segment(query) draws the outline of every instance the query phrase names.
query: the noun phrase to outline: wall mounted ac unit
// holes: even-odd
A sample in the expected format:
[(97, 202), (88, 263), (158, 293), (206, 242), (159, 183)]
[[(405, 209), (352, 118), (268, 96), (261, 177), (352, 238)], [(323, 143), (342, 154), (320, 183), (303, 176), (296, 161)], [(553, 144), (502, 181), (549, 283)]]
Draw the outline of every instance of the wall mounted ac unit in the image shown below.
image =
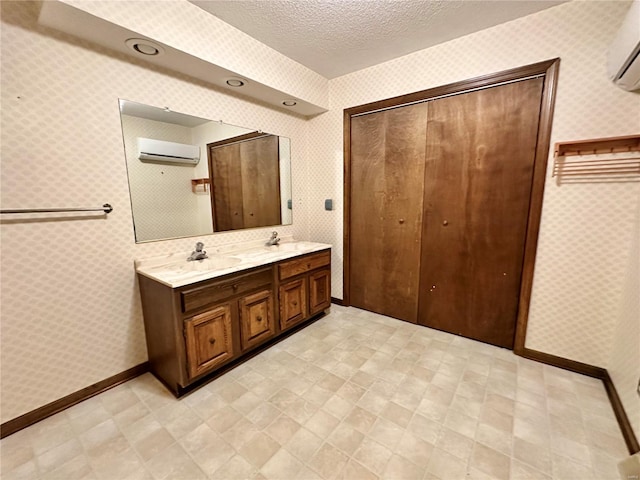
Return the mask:
[(640, 0), (634, 0), (615, 38), (610, 47), (608, 57), (608, 67), (609, 77), (621, 88), (625, 90), (631, 91), (640, 89)]
[(165, 163), (194, 165), (198, 164), (200, 157), (200, 147), (198, 146), (138, 137), (137, 139), (138, 153), (138, 157), (141, 161), (159, 163)]

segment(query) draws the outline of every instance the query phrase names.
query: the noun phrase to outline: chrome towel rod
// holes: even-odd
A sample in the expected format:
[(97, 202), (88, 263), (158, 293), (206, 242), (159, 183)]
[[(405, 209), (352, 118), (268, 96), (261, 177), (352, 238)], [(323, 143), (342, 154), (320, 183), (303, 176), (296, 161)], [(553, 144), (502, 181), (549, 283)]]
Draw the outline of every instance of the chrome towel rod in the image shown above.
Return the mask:
[(107, 203), (100, 208), (61, 208), (39, 209), (6, 209), (0, 210), (0, 214), (10, 214), (33, 213), (47, 213), (70, 212), (86, 212), (101, 211), (106, 214), (107, 214), (113, 211), (113, 207)]

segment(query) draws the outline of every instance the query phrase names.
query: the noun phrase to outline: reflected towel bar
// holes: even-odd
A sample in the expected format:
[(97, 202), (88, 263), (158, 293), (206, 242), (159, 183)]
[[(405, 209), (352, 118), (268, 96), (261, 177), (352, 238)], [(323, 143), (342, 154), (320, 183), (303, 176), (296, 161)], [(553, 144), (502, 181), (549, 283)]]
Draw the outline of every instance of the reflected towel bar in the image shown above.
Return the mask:
[(6, 209), (0, 210), (0, 214), (11, 214), (34, 213), (48, 213), (71, 212), (94, 212), (101, 211), (106, 214), (107, 214), (113, 211), (113, 207), (107, 203), (100, 208), (61, 208), (39, 209)]

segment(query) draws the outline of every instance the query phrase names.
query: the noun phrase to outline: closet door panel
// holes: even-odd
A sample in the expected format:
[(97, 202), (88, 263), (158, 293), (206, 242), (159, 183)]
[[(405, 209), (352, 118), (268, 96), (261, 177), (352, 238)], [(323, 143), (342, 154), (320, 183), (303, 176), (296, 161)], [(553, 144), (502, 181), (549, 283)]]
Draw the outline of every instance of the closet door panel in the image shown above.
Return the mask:
[(351, 228), (350, 232), (351, 254), (351, 303), (355, 306), (415, 323), (417, 318), (420, 267), (420, 250), (427, 104), (419, 104), (353, 118), (351, 122), (351, 170)]
[(513, 348), (535, 152), (543, 83), (543, 79), (534, 79), (432, 101), (429, 109), (425, 174), (425, 189), (419, 323), (504, 347)]

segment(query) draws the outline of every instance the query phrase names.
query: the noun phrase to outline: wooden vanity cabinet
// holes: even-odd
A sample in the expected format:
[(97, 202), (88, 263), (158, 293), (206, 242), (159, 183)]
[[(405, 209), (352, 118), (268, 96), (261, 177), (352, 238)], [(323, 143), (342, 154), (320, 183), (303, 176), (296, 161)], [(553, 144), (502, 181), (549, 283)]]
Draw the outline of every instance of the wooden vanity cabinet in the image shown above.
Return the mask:
[(330, 251), (322, 251), (291, 260), (282, 262), (278, 265), (280, 285), (279, 289), (280, 311), (280, 329), (286, 330), (329, 307), (331, 303), (330, 274)]
[(140, 274), (138, 276), (141, 294), (150, 370), (178, 397), (192, 385), (216, 370), (238, 359), (250, 351), (275, 338), (282, 332), (311, 318), (330, 306), (330, 251), (327, 250), (189, 285), (173, 288)]

